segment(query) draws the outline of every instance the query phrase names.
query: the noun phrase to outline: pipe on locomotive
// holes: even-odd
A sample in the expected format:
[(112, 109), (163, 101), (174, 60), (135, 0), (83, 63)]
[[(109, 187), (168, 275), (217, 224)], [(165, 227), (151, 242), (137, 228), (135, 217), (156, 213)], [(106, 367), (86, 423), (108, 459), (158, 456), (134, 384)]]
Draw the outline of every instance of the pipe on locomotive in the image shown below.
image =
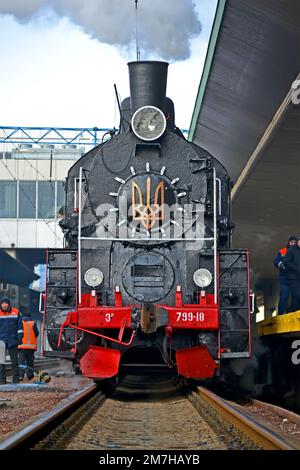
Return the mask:
[(134, 114), (136, 110), (144, 106), (154, 106), (160, 109), (164, 112), (166, 111), (166, 94), (168, 62), (148, 61), (128, 62), (129, 72), (130, 95), (131, 101), (131, 113)]
[(120, 128), (121, 133), (126, 132), (129, 128), (129, 123), (131, 118), (136, 110), (142, 107), (151, 105), (157, 107), (163, 111), (167, 120), (167, 128), (174, 131), (175, 127), (175, 113), (174, 104), (172, 100), (166, 96), (168, 62), (150, 61), (136, 61), (128, 63), (129, 73), (130, 97), (126, 98), (122, 101), (121, 107), (123, 119), (121, 119)]

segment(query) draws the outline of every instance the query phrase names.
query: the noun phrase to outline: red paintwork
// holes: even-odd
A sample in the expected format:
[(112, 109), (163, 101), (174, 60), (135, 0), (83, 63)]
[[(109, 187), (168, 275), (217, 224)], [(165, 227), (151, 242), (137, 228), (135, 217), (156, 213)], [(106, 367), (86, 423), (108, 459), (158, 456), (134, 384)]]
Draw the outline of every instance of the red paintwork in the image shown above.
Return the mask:
[(117, 350), (113, 349), (100, 347), (96, 346), (91, 346), (88, 350), (83, 356), (80, 361), (80, 367), (83, 375), (90, 378), (97, 379), (103, 379), (110, 378), (118, 374), (121, 356), (121, 352)]
[(80, 307), (82, 308), (87, 307), (97, 307), (98, 303), (98, 301), (97, 294), (93, 295), (93, 297), (91, 293), (82, 293), (81, 298), (81, 302), (77, 307), (77, 308)]
[[(46, 318), (46, 292), (42, 294), (42, 300), (44, 307), (42, 313), (42, 318), (43, 316), (42, 323), (42, 327), (41, 344), (41, 352), (43, 357), (46, 350), (45, 345), (45, 336)], [(47, 256), (48, 258), (48, 254), (47, 252)], [(47, 279), (47, 276), (46, 277)]]
[(203, 298), (199, 292), (199, 304), (183, 304), (182, 299), (182, 292), (176, 291), (175, 306), (176, 307), (160, 306), (169, 312), (169, 321), (168, 325), (175, 329), (183, 328), (184, 329), (209, 329), (213, 330), (218, 328), (219, 324), (219, 306), (214, 303), (214, 294), (206, 294)]
[[(141, 304), (123, 306), (122, 295), (119, 287), (115, 287), (114, 306), (103, 306), (98, 298), (95, 289), (88, 293), (81, 293), (81, 304), (76, 303), (76, 310), (68, 313), (66, 320), (61, 326), (58, 343), (58, 347), (60, 347), (63, 331), (67, 327), (93, 335), (129, 348), (133, 343), (135, 332), (132, 322), (132, 314), (134, 310), (142, 308)], [(218, 359), (223, 351), (220, 344), (219, 303), (214, 303), (214, 294), (199, 295), (197, 304), (184, 304), (182, 286), (176, 286), (173, 306), (156, 304), (156, 314), (160, 315), (162, 309), (168, 312), (169, 317), (168, 322), (165, 326), (165, 332), (168, 337), (170, 354), (170, 365), (172, 361), (172, 337), (175, 330), (182, 329), (209, 330), (219, 330), (219, 338)], [(84, 376), (100, 379), (110, 378), (118, 374), (121, 357), (121, 352), (116, 349), (91, 346), (80, 359), (80, 367)], [(208, 378), (213, 377), (219, 365), (210, 354), (206, 346), (198, 346), (196, 347), (183, 349), (176, 352), (176, 363), (179, 375), (188, 378)], [(219, 294), (219, 261), (217, 267), (217, 275), (218, 281), (217, 290)], [(102, 330), (115, 330), (104, 335)], [(43, 336), (45, 327), (45, 311), (44, 313)], [(72, 350), (76, 356), (77, 345)], [(76, 287), (78, 281), (77, 277), (78, 273), (76, 268)], [(78, 293), (76, 289), (76, 299)]]
[(118, 336), (118, 339), (109, 336), (103, 335), (103, 334), (93, 330), (89, 330), (84, 328), (79, 327), (69, 322), (70, 312), (67, 319), (62, 325), (61, 324), (58, 342), (58, 348), (59, 346), (60, 348), (63, 331), (66, 327), (72, 328), (76, 331), (81, 331), (97, 336), (106, 340), (114, 342), (125, 346), (129, 346), (132, 344), (135, 334), (135, 330), (133, 330), (132, 329), (130, 338), (127, 342), (122, 340), (124, 331), (126, 323), (125, 320), (121, 326)]
[[(135, 331), (131, 330), (131, 335), (129, 341), (123, 341), (124, 332), (126, 328), (131, 328), (131, 314), (132, 306), (122, 307), (122, 296), (120, 292), (115, 291), (115, 307), (105, 306), (97, 306), (98, 300), (96, 292), (93, 289), (90, 294), (82, 294), (81, 301), (76, 311), (70, 312), (68, 314), (65, 322), (61, 325), (58, 343), (58, 347), (60, 347), (63, 332), (64, 328), (68, 327), (72, 328), (76, 331), (82, 331), (122, 345), (129, 346), (132, 344), (135, 333)], [(93, 330), (98, 330), (101, 329), (119, 329), (118, 339), (111, 336), (107, 336)]]
[(167, 307), (164, 308), (169, 312), (169, 325), (174, 329), (204, 329), (215, 330), (218, 328), (219, 320), (219, 312), (218, 307), (214, 308), (204, 308), (198, 307), (194, 305), (185, 305), (181, 308)]
[[(176, 292), (175, 295), (175, 307), (182, 307), (183, 303), (183, 297), (182, 293), (181, 286), (177, 286)], [(177, 289), (179, 288), (180, 290)]]
[(206, 378), (210, 378), (214, 376), (216, 370), (219, 366), (214, 360), (208, 351), (206, 346), (198, 346), (191, 348), (183, 349), (176, 352), (176, 361), (178, 370), (178, 374), (186, 378), (192, 378), (197, 379)]
[[(133, 305), (122, 307), (122, 296), (120, 292), (115, 291), (115, 306), (97, 306), (97, 296), (95, 290), (88, 294), (82, 294), (82, 300), (76, 311), (69, 313), (64, 324), (61, 325), (61, 328), (58, 346), (60, 345), (63, 329), (68, 326), (77, 330), (83, 331), (106, 339), (110, 339), (114, 342), (122, 344), (131, 345), (133, 338), (134, 331), (129, 341), (125, 343), (122, 340), (125, 328), (132, 328), (132, 319), (131, 317)], [(181, 288), (176, 290), (175, 303), (176, 307), (172, 307), (164, 305), (157, 305), (158, 308), (162, 308), (168, 311), (169, 315), (169, 321), (167, 326), (170, 336), (173, 329), (206, 329), (213, 330), (218, 328), (219, 320), (219, 310), (218, 305), (214, 304), (214, 298), (213, 294), (207, 294), (203, 296), (199, 293), (199, 304), (187, 304), (183, 305)], [(109, 337), (92, 330), (98, 330), (100, 329), (119, 329), (118, 339)]]
[(43, 312), (42, 332), (41, 337), (41, 342), (42, 356), (44, 356), (46, 349), (45, 345), (46, 331), (45, 331), (47, 323), (46, 316), (46, 307), (47, 293), (49, 274), (49, 254), (47, 249), (46, 252), (46, 290), (44, 294), (42, 294), (43, 296), (44, 307)]
[(119, 292), (115, 290), (115, 307), (122, 307), (123, 303), (122, 305), (122, 295), (120, 291)]
[(69, 323), (72, 323), (81, 328), (103, 329), (110, 328), (120, 328), (123, 326), (123, 322), (126, 321), (126, 328), (131, 328), (131, 307), (114, 307), (104, 306), (106, 307), (84, 308), (79, 307), (77, 312), (70, 312), (68, 320)]
[(251, 312), (250, 301), (250, 295), (251, 291), (250, 286), (250, 271), (249, 256), (249, 252), (247, 252), (247, 267), (248, 287), (248, 336), (249, 352), (250, 356), (252, 355), (252, 351), (251, 332), (251, 317), (250, 310)]
[[(218, 253), (217, 258), (217, 285), (218, 297), (219, 299), (220, 285), (220, 257)], [(221, 348), (221, 324), (218, 330), (218, 349), (217, 354), (218, 360), (220, 360), (221, 354), (220, 350)]]

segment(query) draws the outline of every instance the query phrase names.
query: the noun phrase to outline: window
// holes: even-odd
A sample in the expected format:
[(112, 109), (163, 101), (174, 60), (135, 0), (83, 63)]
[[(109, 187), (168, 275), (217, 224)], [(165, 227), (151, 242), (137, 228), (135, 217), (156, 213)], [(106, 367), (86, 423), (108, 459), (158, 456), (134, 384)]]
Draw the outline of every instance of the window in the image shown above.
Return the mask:
[(36, 219), (36, 181), (19, 181), (19, 218), (23, 218)]
[[(17, 182), (13, 181), (6, 181), (2, 180), (0, 183), (0, 218), (43, 219), (55, 219), (58, 215), (60, 210), (65, 203), (64, 181), (27, 181), (21, 180)], [(18, 195), (18, 211), (17, 208), (17, 193)]]
[(55, 182), (43, 181), (38, 181), (38, 218), (50, 219), (54, 219), (56, 214), (55, 199)]
[(17, 183), (14, 181), (0, 181), (0, 218), (16, 218), (17, 214)]
[(57, 181), (57, 199), (56, 208), (56, 212), (57, 214), (63, 205), (64, 207), (65, 201), (65, 197), (64, 182), (62, 181)]

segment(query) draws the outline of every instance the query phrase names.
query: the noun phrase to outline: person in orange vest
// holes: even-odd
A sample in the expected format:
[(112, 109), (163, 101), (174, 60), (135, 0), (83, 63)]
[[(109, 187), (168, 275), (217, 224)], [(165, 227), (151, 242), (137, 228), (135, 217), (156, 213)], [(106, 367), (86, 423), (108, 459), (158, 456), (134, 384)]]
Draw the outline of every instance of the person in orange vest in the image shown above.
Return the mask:
[(25, 372), (29, 381), (34, 377), (34, 354), (37, 348), (37, 339), (39, 332), (35, 321), (31, 317), (29, 313), (23, 315), (22, 319), (24, 335), (23, 334), (22, 344), (18, 345), (19, 351), (20, 377), (20, 380), (23, 380)]
[[(18, 347), (18, 344), (22, 344), (23, 331), (21, 315), (18, 309), (11, 306), (10, 298), (2, 297), (0, 304), (0, 340), (4, 346), (5, 350), (8, 350), (10, 356), (13, 374), (13, 383), (19, 383)], [(0, 363), (0, 384), (6, 384), (6, 367), (5, 363)]]
[(287, 275), (287, 268), (284, 263), (284, 259), (287, 253), (288, 249), (292, 246), (296, 245), (297, 241), (297, 236), (290, 236), (288, 240), (287, 246), (279, 250), (278, 254), (274, 260), (274, 266), (279, 270), (280, 274), (280, 295), (278, 307), (278, 315), (285, 314), (288, 308), (289, 299), (291, 294), (291, 289), (290, 282)]

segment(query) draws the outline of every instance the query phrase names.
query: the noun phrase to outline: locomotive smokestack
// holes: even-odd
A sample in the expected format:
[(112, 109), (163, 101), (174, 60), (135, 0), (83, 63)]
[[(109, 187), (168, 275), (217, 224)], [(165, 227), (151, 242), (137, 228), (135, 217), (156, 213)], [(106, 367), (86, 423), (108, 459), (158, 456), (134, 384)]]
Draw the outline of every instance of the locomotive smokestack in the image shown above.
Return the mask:
[(132, 114), (138, 109), (144, 106), (150, 105), (155, 106), (165, 112), (166, 100), (167, 70), (169, 64), (167, 62), (151, 61), (138, 61), (128, 63), (129, 71), (131, 106), (131, 110)]

